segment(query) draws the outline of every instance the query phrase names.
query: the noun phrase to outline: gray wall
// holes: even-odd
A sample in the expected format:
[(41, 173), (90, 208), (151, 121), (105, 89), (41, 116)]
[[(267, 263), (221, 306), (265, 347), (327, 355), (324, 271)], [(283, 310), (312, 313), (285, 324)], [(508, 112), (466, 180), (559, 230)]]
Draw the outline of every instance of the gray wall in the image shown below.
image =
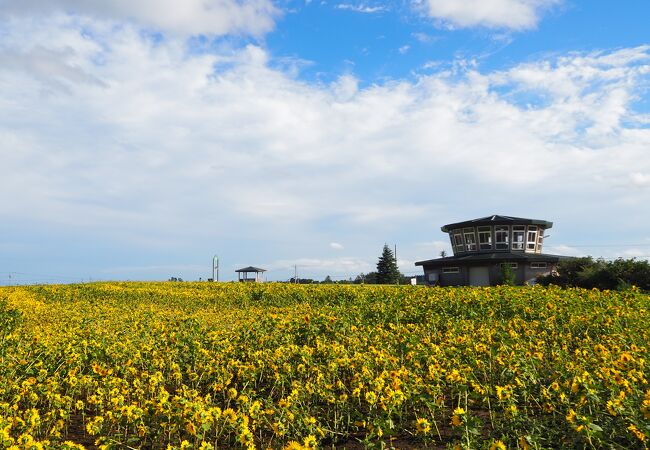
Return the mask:
[(460, 286), (468, 284), (468, 271), (466, 267), (459, 267), (459, 273), (442, 273), (442, 268), (428, 268), (424, 267), (425, 277), (425, 283), (429, 285), (433, 285), (436, 283), (430, 281), (429, 274), (437, 274), (438, 278), (438, 282), (437, 285), (444, 286)]
[[(437, 274), (438, 278), (438, 285), (443, 286), (460, 286), (469, 284), (469, 271), (468, 267), (459, 266), (459, 273), (442, 273), (442, 268), (434, 268), (424, 267), (425, 279), (425, 284), (430, 285), (436, 284), (429, 279), (429, 274)], [(524, 263), (518, 262), (518, 267), (513, 270), (518, 285), (522, 285), (540, 275), (546, 275), (556, 268), (554, 263), (547, 263), (547, 268), (534, 269), (530, 267), (530, 262)], [(496, 285), (501, 283), (502, 275), (500, 263), (492, 263), (487, 265), (488, 267), (491, 285)]]

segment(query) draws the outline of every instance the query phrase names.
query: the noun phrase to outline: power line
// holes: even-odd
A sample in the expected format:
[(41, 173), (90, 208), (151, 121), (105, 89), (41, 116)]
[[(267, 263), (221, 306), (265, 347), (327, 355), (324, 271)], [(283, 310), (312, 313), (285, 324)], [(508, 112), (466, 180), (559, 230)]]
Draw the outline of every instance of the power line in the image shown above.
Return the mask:
[(11, 275), (19, 275), (35, 277), (42, 278), (46, 278), (67, 279), (78, 279), (81, 277), (75, 276), (66, 276), (64, 275), (46, 274), (30, 273), (10, 271), (8, 272), (0, 272), (0, 274)]
[(567, 244), (559, 244), (561, 245), (565, 245), (569, 247), (581, 247), (579, 248), (588, 247), (643, 247), (650, 246), (650, 243), (641, 243), (637, 244), (581, 244), (577, 245)]

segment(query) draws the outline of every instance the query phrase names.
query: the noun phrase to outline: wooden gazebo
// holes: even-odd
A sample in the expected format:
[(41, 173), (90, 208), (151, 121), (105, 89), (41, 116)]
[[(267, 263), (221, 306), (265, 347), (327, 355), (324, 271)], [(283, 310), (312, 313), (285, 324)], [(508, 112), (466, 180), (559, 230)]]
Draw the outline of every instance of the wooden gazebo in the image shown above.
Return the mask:
[[(263, 282), (262, 274), (267, 270), (251, 266), (236, 270), (238, 274), (238, 282)], [(249, 276), (249, 274), (254, 274), (253, 276)]]

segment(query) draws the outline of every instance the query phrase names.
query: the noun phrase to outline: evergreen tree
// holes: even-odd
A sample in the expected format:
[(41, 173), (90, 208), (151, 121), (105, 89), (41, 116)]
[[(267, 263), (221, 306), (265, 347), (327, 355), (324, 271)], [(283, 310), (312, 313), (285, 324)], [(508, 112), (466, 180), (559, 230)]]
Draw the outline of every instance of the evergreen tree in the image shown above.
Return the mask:
[(377, 284), (397, 284), (399, 280), (400, 274), (397, 266), (397, 262), (391, 249), (386, 245), (384, 245), (382, 254), (379, 258), (377, 265)]

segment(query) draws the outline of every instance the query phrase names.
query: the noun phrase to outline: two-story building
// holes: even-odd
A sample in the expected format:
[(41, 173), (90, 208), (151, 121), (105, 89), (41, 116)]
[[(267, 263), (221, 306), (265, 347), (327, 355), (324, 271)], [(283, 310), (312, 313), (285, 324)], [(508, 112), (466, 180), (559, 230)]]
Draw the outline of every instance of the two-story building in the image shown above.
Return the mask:
[(503, 266), (508, 265), (514, 274), (516, 285), (534, 281), (537, 276), (547, 274), (554, 270), (562, 256), (542, 254), (542, 246), (546, 230), (552, 227), (552, 222), (541, 220), (495, 215), (446, 225), (440, 229), (449, 235), (453, 256), (415, 262), (415, 266), (423, 266), (426, 284), (445, 286), (469, 285), (474, 286), (487, 286), (499, 284), (503, 281)]

